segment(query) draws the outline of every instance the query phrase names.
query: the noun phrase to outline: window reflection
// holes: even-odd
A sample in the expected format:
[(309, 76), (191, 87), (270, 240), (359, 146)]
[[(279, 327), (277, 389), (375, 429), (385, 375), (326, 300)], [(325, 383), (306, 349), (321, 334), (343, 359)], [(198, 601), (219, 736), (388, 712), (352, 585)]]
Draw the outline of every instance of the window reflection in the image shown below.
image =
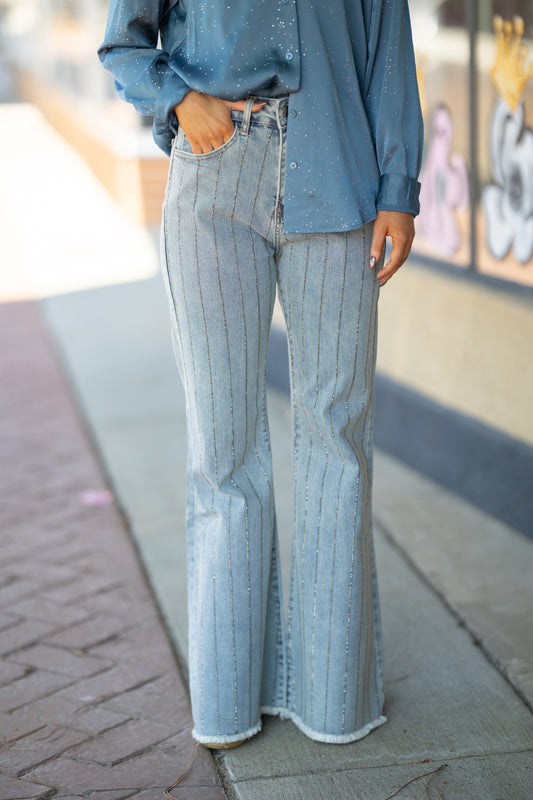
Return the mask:
[(411, 3), (411, 9), (420, 88), (426, 131), (425, 157), (421, 177), (421, 214), (417, 221), (416, 249), (419, 253), (446, 260), (464, 266), (470, 265), (469, 158), (469, 116), (470, 100), (468, 75), (470, 59), (469, 39), (466, 27), (464, 3), (429, 1)]
[(480, 23), (478, 54), (480, 93), (479, 163), (481, 194), (476, 214), (479, 245), (479, 268), (481, 272), (533, 285), (533, 51), (531, 38), (533, 31), (533, 11), (530, 3), (516, 1), (512, 2), (485, 2)]

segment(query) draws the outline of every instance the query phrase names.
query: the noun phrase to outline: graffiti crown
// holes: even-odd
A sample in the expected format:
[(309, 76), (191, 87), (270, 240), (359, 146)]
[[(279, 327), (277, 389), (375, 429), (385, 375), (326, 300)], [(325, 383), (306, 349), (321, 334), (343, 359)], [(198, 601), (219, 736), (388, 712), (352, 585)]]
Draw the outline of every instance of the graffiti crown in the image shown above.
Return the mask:
[(527, 49), (522, 42), (525, 29), (524, 19), (516, 15), (512, 20), (505, 20), (497, 14), (493, 19), (493, 24), (496, 35), (497, 46), (495, 63), (491, 71), (491, 78), (498, 92), (512, 110), (516, 111), (519, 105), (526, 85), (533, 74), (533, 65), (528, 61)]

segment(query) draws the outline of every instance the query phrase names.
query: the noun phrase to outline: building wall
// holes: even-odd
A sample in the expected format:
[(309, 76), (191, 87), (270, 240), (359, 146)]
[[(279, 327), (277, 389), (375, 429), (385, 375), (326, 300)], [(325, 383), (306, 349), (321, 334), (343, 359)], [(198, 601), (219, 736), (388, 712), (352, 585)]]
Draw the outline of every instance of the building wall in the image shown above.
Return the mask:
[(533, 446), (533, 378), (532, 359), (533, 329), (533, 303), (531, 297), (506, 292), (497, 287), (460, 279), (411, 260), (381, 292), (379, 307), (379, 331), (378, 368), (383, 375), (426, 397)]

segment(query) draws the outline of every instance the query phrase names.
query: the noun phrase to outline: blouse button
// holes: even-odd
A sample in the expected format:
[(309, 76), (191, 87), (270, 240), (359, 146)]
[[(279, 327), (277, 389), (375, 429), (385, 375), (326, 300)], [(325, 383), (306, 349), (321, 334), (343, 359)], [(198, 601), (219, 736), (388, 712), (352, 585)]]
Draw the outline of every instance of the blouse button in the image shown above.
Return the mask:
[(289, 51), (287, 53), (286, 51), (285, 57), (287, 61), (292, 61), (294, 57), (293, 53)]
[(296, 162), (291, 162), (289, 166), (290, 166), (290, 169), (296, 169), (298, 165), (297, 164)]

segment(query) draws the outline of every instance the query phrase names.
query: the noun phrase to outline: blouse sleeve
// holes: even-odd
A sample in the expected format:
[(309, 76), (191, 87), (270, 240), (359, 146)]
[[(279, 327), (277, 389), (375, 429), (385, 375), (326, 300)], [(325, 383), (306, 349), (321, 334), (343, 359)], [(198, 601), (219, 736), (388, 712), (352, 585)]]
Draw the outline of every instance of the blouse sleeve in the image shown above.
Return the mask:
[(158, 47), (159, 30), (162, 17), (169, 12), (169, 5), (173, 7), (173, 29), (185, 26), (185, 15), (176, 13), (179, 3), (166, 0), (111, 0), (104, 40), (98, 50), (98, 55), (104, 67), (112, 73), (117, 92), (121, 98), (133, 104), (140, 113), (154, 117), (154, 137), (159, 146), (168, 153), (173, 135), (177, 132), (178, 124), (174, 109), (191, 89), (172, 67), (169, 55), (165, 50)]
[(369, 13), (367, 70), (365, 81), (364, 101), (374, 138), (377, 157), (381, 175), (376, 208), (409, 212), (415, 215), (419, 213), (419, 197), (420, 185), (417, 179), (421, 166), (423, 142), (423, 122), (420, 105), (410, 19), (407, 0), (368, 0), (367, 7)]

